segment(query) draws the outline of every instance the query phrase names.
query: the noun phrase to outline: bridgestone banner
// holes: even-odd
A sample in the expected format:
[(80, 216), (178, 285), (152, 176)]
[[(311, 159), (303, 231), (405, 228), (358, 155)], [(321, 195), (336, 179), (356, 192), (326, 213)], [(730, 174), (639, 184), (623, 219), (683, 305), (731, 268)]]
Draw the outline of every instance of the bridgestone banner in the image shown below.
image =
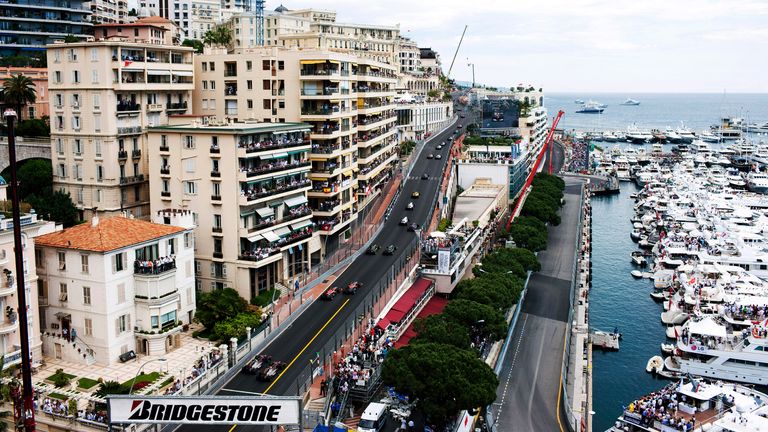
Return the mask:
[(251, 398), (209, 397), (149, 397), (115, 396), (108, 399), (110, 424), (128, 423), (181, 424), (230, 424), (253, 425), (288, 425), (300, 423), (301, 412), (298, 398), (267, 398), (255, 396)]

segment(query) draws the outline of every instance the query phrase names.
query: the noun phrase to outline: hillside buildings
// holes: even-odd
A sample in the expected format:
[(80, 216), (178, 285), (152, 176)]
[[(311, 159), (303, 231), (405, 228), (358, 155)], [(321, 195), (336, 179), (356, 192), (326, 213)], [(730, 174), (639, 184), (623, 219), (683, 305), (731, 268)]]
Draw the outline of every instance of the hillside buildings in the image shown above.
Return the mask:
[[(21, 113), (18, 113), (21, 119), (38, 119), (49, 115), (48, 68), (19, 67), (2, 67), (0, 70), (0, 82), (15, 75), (22, 75), (32, 79), (36, 93), (36, 103), (25, 106)], [(0, 101), (0, 107), (4, 107), (4, 103)]]
[(91, 10), (87, 7), (88, 2), (81, 0), (71, 0), (64, 2), (57, 0), (19, 0), (13, 1), (0, 2), (0, 56), (9, 56), (22, 54), (34, 56), (47, 45), (58, 39), (64, 39), (68, 34), (84, 40), (91, 33), (93, 25), (91, 21)]
[[(4, 358), (4, 369), (20, 363), (22, 359), (21, 352), (19, 324), (19, 315), (14, 254), (13, 226), (11, 218), (0, 218), (0, 265), (4, 273), (0, 276), (0, 334), (0, 356)], [(35, 262), (35, 249), (37, 240), (40, 236), (55, 231), (55, 223), (40, 220), (33, 214), (22, 214), (20, 219), (22, 230), (22, 236), (26, 301), (28, 309), (28, 332), (30, 343), (31, 362), (38, 365), (42, 359), (42, 346), (40, 334), (40, 328), (41, 318), (39, 314), (40, 306), (44, 306), (44, 300), (39, 304), (37, 293), (42, 282), (37, 273)], [(5, 189), (4, 182), (1, 189)]]
[(42, 283), (37, 287), (41, 306), (40, 318), (44, 352), (55, 359), (78, 363), (108, 365), (120, 362), (120, 355), (131, 352), (145, 354), (162, 354), (179, 346), (181, 327), (192, 322), (195, 305), (193, 220), (189, 211), (164, 211), (153, 215), (154, 223), (123, 216), (104, 218), (95, 217), (88, 222), (39, 237), (36, 242), (36, 264)]
[(129, 24), (111, 24), (95, 27), (99, 41), (48, 45), (48, 51), (52, 161), (55, 188), (70, 194), (80, 212), (81, 219), (89, 219), (95, 214), (102, 216), (123, 214), (124, 210), (138, 218), (149, 218), (149, 197), (147, 178), (147, 156), (146, 127), (167, 123), (169, 115), (188, 113), (192, 106), (191, 98), (194, 72), (191, 48), (172, 45), (174, 24), (154, 16)]

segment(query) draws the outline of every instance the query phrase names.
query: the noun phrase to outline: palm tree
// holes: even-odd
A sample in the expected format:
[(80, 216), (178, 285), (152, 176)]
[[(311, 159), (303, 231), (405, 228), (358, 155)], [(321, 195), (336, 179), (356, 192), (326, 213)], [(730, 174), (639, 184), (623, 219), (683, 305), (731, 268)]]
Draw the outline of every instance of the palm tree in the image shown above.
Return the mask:
[(231, 42), (232, 36), (231, 30), (227, 26), (219, 25), (205, 33), (203, 40), (205, 44), (210, 45), (227, 45)]
[(36, 89), (34, 83), (29, 77), (19, 74), (8, 77), (4, 80), (2, 89), (0, 93), (5, 104), (16, 108), (20, 120), (22, 116), (22, 108), (29, 104), (34, 104), (36, 101)]

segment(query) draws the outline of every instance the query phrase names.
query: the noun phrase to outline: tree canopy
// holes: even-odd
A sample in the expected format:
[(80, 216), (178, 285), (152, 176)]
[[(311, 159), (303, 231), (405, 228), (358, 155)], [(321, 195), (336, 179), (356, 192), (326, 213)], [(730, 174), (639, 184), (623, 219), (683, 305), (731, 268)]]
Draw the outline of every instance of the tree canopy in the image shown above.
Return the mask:
[(529, 216), (519, 216), (514, 220), (510, 226), (510, 235), (518, 247), (526, 249), (530, 251), (540, 251), (546, 249), (548, 239), (546, 225), (542, 221), (537, 218)]
[(223, 25), (219, 25), (206, 32), (203, 38), (203, 42), (208, 45), (227, 45), (231, 43), (232, 38), (232, 34), (231, 30), (227, 27)]
[(194, 48), (196, 53), (200, 54), (203, 53), (204, 44), (200, 40), (192, 39), (186, 39), (182, 42), (182, 46), (190, 47)]
[(246, 311), (249, 303), (243, 298), (239, 294), (234, 288), (225, 288), (222, 290), (216, 290), (211, 292), (203, 293), (197, 297), (197, 306), (195, 314), (195, 320), (201, 323), (208, 329), (213, 330), (216, 323), (224, 321)]
[(470, 349), (471, 342), (468, 329), (456, 321), (447, 320), (442, 314), (438, 314), (418, 319), (414, 323), (414, 329), (417, 333), (417, 336), (410, 340), (410, 344), (427, 343), (437, 343), (451, 345), (463, 349)]
[(461, 410), (471, 410), (480, 406), (487, 406), (495, 400), (498, 380), (492, 369), (475, 355), (472, 351), (463, 350), (452, 345), (429, 343), (420, 343), (406, 346), (390, 353), (383, 364), (382, 377), (385, 384), (395, 386), (398, 390), (418, 400), (417, 407), (431, 420), (441, 424)]
[(0, 96), (5, 104), (9, 105), (15, 108), (17, 112), (18, 118), (21, 118), (22, 108), (27, 105), (35, 103), (37, 97), (36, 90), (34, 83), (29, 77), (19, 74), (8, 77), (4, 80)]
[(50, 160), (44, 159), (32, 159), (22, 162), (18, 168), (17, 175), (19, 182), (19, 195), (22, 200), (26, 200), (30, 195), (47, 196), (52, 193), (52, 168)]
[(239, 339), (246, 336), (246, 328), (250, 327), (255, 330), (262, 322), (260, 309), (257, 311), (240, 313), (228, 319), (216, 323), (213, 327), (212, 334), (217, 340), (228, 341), (232, 338), (236, 338)]
[(461, 324), (468, 328), (474, 327), (481, 335), (489, 337), (492, 340), (500, 340), (506, 335), (507, 329), (507, 324), (503, 314), (494, 307), (479, 303), (471, 300), (461, 299), (457, 299), (449, 302), (443, 312), (445, 318)]

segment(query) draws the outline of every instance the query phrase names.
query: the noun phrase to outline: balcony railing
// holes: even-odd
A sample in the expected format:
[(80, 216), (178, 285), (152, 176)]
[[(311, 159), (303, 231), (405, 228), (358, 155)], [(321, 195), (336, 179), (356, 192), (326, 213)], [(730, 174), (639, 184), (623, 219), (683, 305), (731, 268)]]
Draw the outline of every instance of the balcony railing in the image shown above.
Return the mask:
[(118, 153), (118, 160), (127, 160), (128, 156), (128, 152), (125, 150), (119, 150)]
[(183, 102), (171, 103), (167, 103), (166, 106), (166, 110), (170, 111), (181, 110), (185, 110), (189, 107), (186, 101)]
[(167, 166), (161, 166), (160, 171), (161, 174), (166, 174), (166, 175), (170, 174), (170, 165), (165, 165)]
[(212, 232), (215, 233), (221, 233), (223, 232), (223, 228), (222, 227), (218, 227), (214, 226), (213, 228), (212, 226)]
[(141, 107), (141, 105), (137, 103), (131, 102), (118, 102), (116, 108), (118, 112), (125, 112), (140, 111)]
[(245, 172), (248, 178), (270, 173), (275, 172), (288, 170), (303, 167), (310, 166), (312, 162), (306, 161), (303, 162), (285, 165), (268, 167), (257, 167), (247, 168), (241, 167), (241, 172)]
[(260, 261), (265, 259), (273, 255), (280, 253), (280, 247), (266, 247), (264, 248), (257, 248), (253, 250), (243, 250), (238, 258), (241, 260), (250, 261)]
[(165, 152), (169, 151), (169, 146), (167, 145), (163, 145), (161, 144), (159, 148), (159, 150)]
[(162, 111), (163, 109), (163, 104), (148, 104), (146, 107), (146, 108), (148, 112), (155, 112)]
[(141, 156), (141, 150), (139, 149), (134, 149), (136, 150), (132, 150), (132, 158), (140, 158)]
[(123, 185), (131, 184), (135, 183), (139, 183), (144, 181), (144, 177), (143, 173), (138, 175), (127, 177), (121, 177), (120, 180), (120, 184)]
[(312, 209), (305, 205), (298, 211), (292, 211), (291, 213), (284, 215), (282, 219), (276, 220), (272, 220), (262, 221), (252, 227), (248, 228), (248, 232), (251, 233), (267, 228), (271, 226), (277, 225), (291, 221), (312, 214)]
[(218, 178), (221, 177), (221, 172), (219, 171), (211, 171), (210, 174), (211, 178), (212, 177)]
[(168, 199), (171, 195), (171, 192), (169, 191), (161, 191), (161, 197), (168, 197)]
[(251, 153), (276, 149), (303, 146), (310, 144), (309, 140), (300, 139), (302, 140), (290, 140), (282, 142), (267, 141), (252, 143), (246, 143), (242, 141), (238, 144), (238, 147), (246, 149), (246, 153)]
[(220, 147), (219, 149), (218, 145), (211, 145), (210, 149), (210, 153), (214, 153), (216, 154), (220, 153)]
[(119, 135), (123, 135), (138, 134), (142, 133), (142, 129), (141, 126), (129, 126), (125, 127), (118, 127), (117, 130), (117, 134)]
[(134, 263), (134, 274), (151, 275), (158, 275), (175, 269), (176, 265), (175, 258), (165, 257), (155, 260), (145, 260), (147, 261), (137, 260)]
[(318, 75), (332, 75), (337, 74), (339, 73), (339, 69), (301, 69), (301, 75), (303, 76)]
[(222, 199), (221, 195), (211, 195), (211, 200), (214, 201), (221, 201)]
[(248, 201), (251, 201), (270, 196), (306, 187), (311, 186), (311, 181), (307, 179), (307, 180), (300, 181), (289, 185), (285, 185), (281, 187), (273, 188), (269, 190), (257, 191), (250, 191), (241, 190), (241, 196), (247, 197)]

